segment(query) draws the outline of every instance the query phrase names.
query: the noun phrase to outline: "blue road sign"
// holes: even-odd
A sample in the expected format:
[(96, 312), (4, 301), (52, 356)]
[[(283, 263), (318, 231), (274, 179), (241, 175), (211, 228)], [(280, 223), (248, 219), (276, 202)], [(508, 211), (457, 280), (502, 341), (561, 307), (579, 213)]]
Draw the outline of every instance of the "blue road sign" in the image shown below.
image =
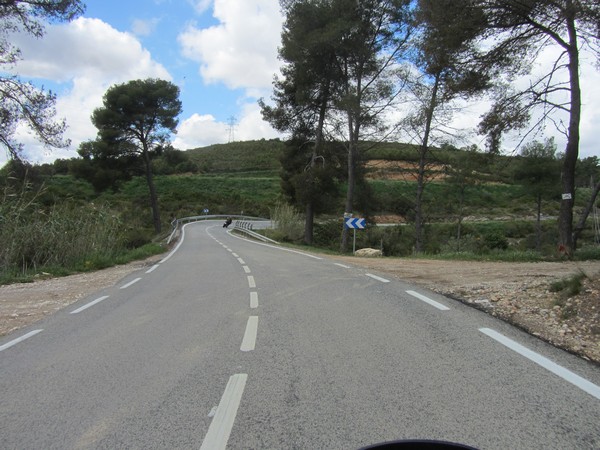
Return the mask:
[(346, 218), (345, 221), (345, 227), (349, 229), (364, 229), (366, 225), (366, 220), (363, 218)]

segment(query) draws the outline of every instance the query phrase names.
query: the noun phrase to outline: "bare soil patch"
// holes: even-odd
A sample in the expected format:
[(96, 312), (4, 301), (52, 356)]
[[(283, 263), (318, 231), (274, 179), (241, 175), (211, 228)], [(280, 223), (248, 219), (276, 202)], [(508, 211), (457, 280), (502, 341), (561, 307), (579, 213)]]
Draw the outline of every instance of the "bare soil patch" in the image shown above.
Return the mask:
[[(600, 262), (520, 263), (445, 261), (418, 259), (341, 257), (332, 256), (337, 260), (388, 274), (399, 279), (417, 284), (449, 297), (457, 299), (511, 323), (546, 341), (582, 357), (600, 364)], [(148, 259), (95, 272), (83, 273), (60, 278), (40, 279), (32, 283), (0, 286), (0, 335), (6, 335), (35, 322), (101, 289), (113, 286), (129, 273), (154, 264), (162, 257), (155, 256)], [(586, 275), (580, 294), (566, 299), (561, 293), (549, 292), (552, 282), (570, 277), (581, 272)]]
[[(401, 160), (369, 160), (364, 163), (367, 170), (367, 178), (374, 179), (395, 180), (414, 181), (418, 167), (418, 162), (413, 162)], [(428, 179), (438, 181), (446, 178), (445, 171), (445, 165), (439, 164), (428, 164)]]

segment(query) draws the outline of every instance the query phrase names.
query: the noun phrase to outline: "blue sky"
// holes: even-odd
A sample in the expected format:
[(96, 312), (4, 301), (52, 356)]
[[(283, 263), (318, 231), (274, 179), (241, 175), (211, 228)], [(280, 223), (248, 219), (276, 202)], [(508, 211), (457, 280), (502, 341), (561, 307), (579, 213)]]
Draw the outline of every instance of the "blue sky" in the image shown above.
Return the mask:
[[(57, 115), (66, 119), (68, 126), (67, 136), (72, 142), (71, 148), (49, 151), (40, 146), (25, 130), (19, 130), (19, 139), (25, 143), (25, 156), (33, 163), (51, 162), (57, 158), (77, 157), (76, 150), (81, 142), (95, 138), (97, 131), (91, 123), (90, 116), (94, 109), (102, 105), (102, 96), (111, 85), (151, 77), (167, 79), (180, 87), (183, 112), (179, 119), (178, 132), (173, 141), (175, 147), (184, 150), (228, 141), (230, 137), (230, 119), (235, 118), (234, 141), (280, 137), (261, 117), (257, 99), (271, 97), (273, 76), (277, 73), (280, 65), (277, 54), (283, 20), (277, 0), (87, 0), (85, 14), (71, 23), (48, 25), (43, 39), (34, 39), (26, 35), (15, 35), (15, 43), (22, 51), (23, 58), (14, 69), (24, 79), (57, 92)], [(581, 85), (584, 93), (580, 157), (600, 156), (600, 147), (597, 139), (600, 122), (600, 73), (593, 66), (593, 61), (583, 56)], [(474, 134), (480, 116), (489, 106), (488, 99), (459, 104), (447, 130), (459, 130), (463, 137), (453, 143), (459, 146), (474, 144), (484, 148), (484, 138)], [(534, 65), (534, 72), (541, 73), (554, 62), (557, 52), (555, 48), (542, 53)], [(534, 136), (539, 141), (550, 135), (555, 137), (559, 152), (564, 150), (564, 137), (549, 125), (545, 135)], [(512, 152), (520, 137), (512, 136), (504, 140), (506, 152)], [(389, 114), (396, 121), (403, 117), (402, 109)], [(0, 167), (6, 160), (6, 155), (0, 152)], [(410, 142), (410, 137), (398, 136), (399, 141)], [(529, 84), (529, 78), (519, 80), (523, 84)]]

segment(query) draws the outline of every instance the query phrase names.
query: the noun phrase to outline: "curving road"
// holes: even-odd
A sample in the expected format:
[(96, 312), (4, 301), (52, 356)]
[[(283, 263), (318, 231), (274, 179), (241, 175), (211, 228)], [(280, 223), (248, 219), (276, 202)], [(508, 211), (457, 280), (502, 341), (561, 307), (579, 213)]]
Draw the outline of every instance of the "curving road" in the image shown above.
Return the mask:
[(222, 228), (220, 222), (186, 224), (180, 245), (153, 268), (130, 275), (115, 287), (101, 291), (19, 333), (0, 339), (0, 449), (138, 448), (143, 449), (352, 449), (382, 441), (415, 438), (455, 441), (483, 449), (600, 449), (600, 368), (552, 347), (500, 321), (448, 299), (404, 283), (312, 255), (245, 240)]

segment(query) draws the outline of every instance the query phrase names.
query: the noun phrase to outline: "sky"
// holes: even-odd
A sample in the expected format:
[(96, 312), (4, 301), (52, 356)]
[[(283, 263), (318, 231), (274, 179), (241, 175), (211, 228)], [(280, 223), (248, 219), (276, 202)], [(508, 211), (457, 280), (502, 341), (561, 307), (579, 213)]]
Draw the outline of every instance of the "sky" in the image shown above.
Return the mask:
[[(281, 137), (262, 119), (257, 99), (271, 97), (273, 79), (281, 64), (277, 57), (283, 20), (277, 0), (87, 0), (85, 15), (69, 23), (48, 25), (43, 39), (36, 39), (26, 35), (15, 36), (15, 44), (21, 49), (23, 58), (14, 69), (22, 79), (51, 90), (57, 94), (57, 116), (65, 118), (69, 127), (65, 136), (72, 141), (70, 148), (46, 150), (24, 131), (19, 129), (20, 141), (25, 143), (25, 157), (32, 163), (51, 162), (58, 158), (76, 157), (79, 143), (96, 138), (97, 131), (90, 121), (90, 116), (95, 108), (102, 106), (102, 97), (110, 86), (135, 79), (158, 78), (168, 80), (180, 87), (183, 109), (172, 145), (181, 150), (228, 142)], [(600, 73), (584, 60), (586, 67), (582, 80), (584, 99), (580, 157), (600, 156), (600, 147), (596, 138), (600, 125)], [(473, 129), (490, 102), (467, 102), (450, 125), (458, 129)], [(564, 150), (564, 139), (551, 129), (548, 135), (555, 135), (559, 152)], [(484, 148), (484, 137), (471, 135), (470, 142)], [(0, 155), (0, 166), (4, 164), (7, 156), (3, 151)]]
[[(184, 150), (232, 140), (268, 139), (280, 136), (261, 117), (257, 99), (270, 97), (273, 78), (280, 64), (277, 55), (283, 21), (277, 0), (87, 0), (85, 15), (71, 22), (46, 26), (46, 33), (42, 40), (19, 34), (15, 43), (22, 50), (22, 61), (14, 68), (20, 77), (57, 94), (57, 116), (66, 118), (68, 129), (66, 135), (73, 142), (68, 150), (44, 150), (29, 134), (22, 131), (20, 138), (26, 145), (25, 157), (33, 163), (50, 162), (58, 158), (76, 157), (79, 143), (95, 138), (97, 130), (89, 120), (93, 110), (102, 106), (102, 97), (110, 86), (135, 79), (158, 78), (167, 80), (179, 86), (183, 109), (173, 144), (177, 148)], [(0, 167), (6, 160), (6, 154), (0, 154)]]

